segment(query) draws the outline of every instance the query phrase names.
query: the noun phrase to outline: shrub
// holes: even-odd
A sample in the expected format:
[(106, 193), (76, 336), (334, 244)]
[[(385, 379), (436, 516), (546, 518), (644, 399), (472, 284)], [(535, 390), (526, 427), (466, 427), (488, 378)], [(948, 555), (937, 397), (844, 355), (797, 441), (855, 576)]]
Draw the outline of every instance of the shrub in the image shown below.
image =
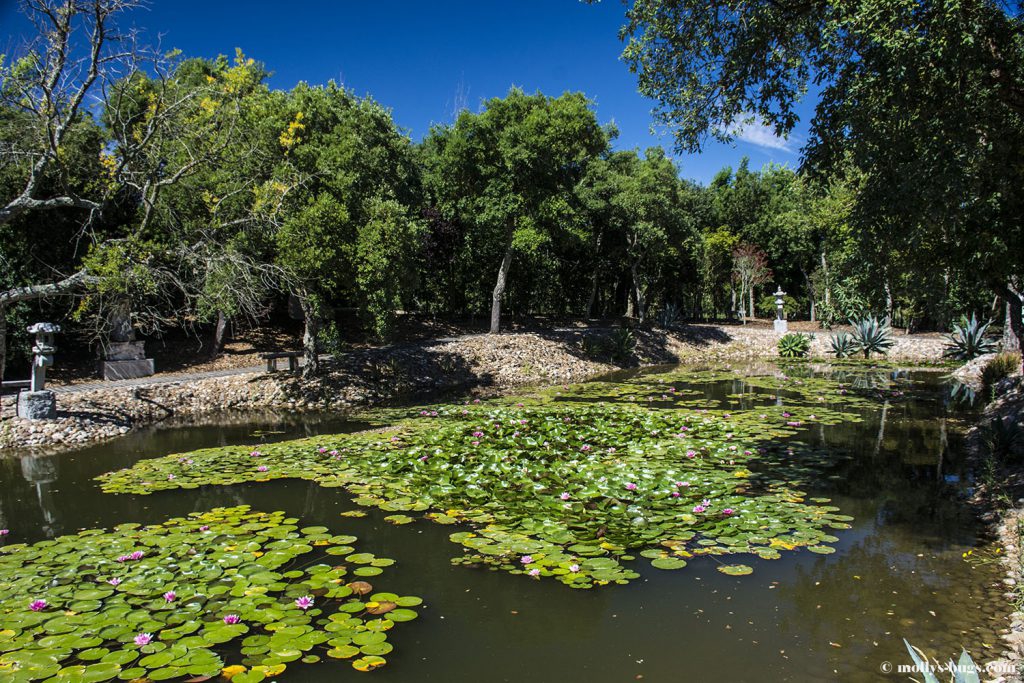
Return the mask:
[[(774, 294), (767, 294), (760, 299), (757, 303), (757, 314), (764, 318), (771, 319), (776, 318), (776, 298)], [(784, 311), (788, 317), (794, 313), (803, 310), (804, 306), (802, 302), (787, 294), (783, 298)]]
[(1008, 416), (1003, 418), (993, 417), (980, 428), (980, 433), (987, 455), (998, 461), (1004, 462), (1019, 459), (1024, 449), (1024, 429)]
[(1005, 352), (996, 355), (986, 364), (981, 373), (981, 378), (983, 385), (987, 388), (993, 387), (999, 380), (1012, 375), (1021, 367), (1021, 354), (1014, 352)]
[(970, 360), (984, 354), (993, 352), (997, 349), (996, 341), (986, 338), (987, 330), (991, 324), (990, 320), (981, 325), (972, 312), (971, 318), (962, 317), (959, 323), (954, 324), (952, 333), (947, 336), (947, 342), (944, 356), (962, 360)]
[(871, 353), (886, 354), (895, 343), (892, 337), (892, 330), (887, 317), (880, 321), (872, 315), (858, 320), (850, 320), (850, 324), (853, 328), (853, 341), (858, 351), (863, 352), (865, 359), (870, 358)]
[(632, 356), (637, 344), (636, 336), (632, 328), (624, 327), (615, 331), (612, 335), (610, 341), (610, 354), (613, 360), (617, 362), (627, 362)]
[(789, 333), (780, 338), (778, 342), (778, 351), (780, 356), (784, 358), (803, 358), (807, 356), (809, 351), (812, 340), (810, 335), (798, 333)]
[(837, 358), (847, 358), (853, 355), (859, 350), (852, 336), (846, 333), (840, 332), (830, 338), (831, 347), (833, 352)]
[(669, 329), (677, 322), (680, 317), (681, 312), (678, 306), (674, 303), (669, 302), (665, 304), (663, 308), (658, 313), (656, 321), (659, 327), (663, 329)]

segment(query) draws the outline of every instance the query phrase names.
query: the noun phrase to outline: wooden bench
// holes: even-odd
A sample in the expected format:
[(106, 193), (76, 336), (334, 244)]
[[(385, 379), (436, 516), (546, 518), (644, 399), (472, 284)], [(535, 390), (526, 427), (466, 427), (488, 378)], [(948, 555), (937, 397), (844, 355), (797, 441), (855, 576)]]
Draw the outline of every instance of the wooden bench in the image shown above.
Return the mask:
[(288, 370), (293, 373), (299, 371), (299, 358), (303, 356), (303, 351), (290, 351), (286, 352), (262, 353), (261, 357), (266, 360), (267, 364), (266, 372), (272, 373), (277, 371), (277, 360), (283, 358), (288, 358)]
[(30, 388), (31, 384), (31, 380), (18, 380), (16, 381), (6, 381), (0, 382), (0, 393)]

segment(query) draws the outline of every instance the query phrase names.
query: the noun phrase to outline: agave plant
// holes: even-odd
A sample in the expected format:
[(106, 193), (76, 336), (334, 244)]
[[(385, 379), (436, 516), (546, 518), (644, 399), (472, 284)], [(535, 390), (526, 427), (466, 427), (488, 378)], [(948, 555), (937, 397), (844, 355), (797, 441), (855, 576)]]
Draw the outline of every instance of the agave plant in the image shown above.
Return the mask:
[(637, 343), (635, 332), (631, 328), (623, 327), (613, 333), (610, 340), (610, 354), (613, 359), (618, 362), (625, 362), (629, 360), (634, 353)]
[(833, 352), (837, 358), (847, 358), (856, 353), (859, 349), (852, 336), (844, 332), (840, 332), (830, 338), (831, 347)]
[(944, 356), (962, 360), (970, 360), (984, 354), (994, 352), (997, 347), (996, 342), (985, 337), (988, 328), (992, 321), (990, 320), (981, 325), (973, 313), (969, 319), (962, 317), (959, 323), (954, 324), (952, 333), (947, 336), (947, 342)]
[(802, 358), (807, 356), (809, 351), (812, 340), (810, 335), (798, 333), (789, 333), (780, 338), (778, 344), (778, 351), (780, 356), (784, 358)]
[(932, 663), (924, 652), (912, 645), (904, 638), (904, 643), (914, 662), (917, 673), (924, 677), (924, 683), (941, 683), (939, 678), (932, 672), (939, 671), (950, 671), (949, 683), (980, 683), (980, 675), (984, 670), (977, 665), (964, 649), (954, 666), (952, 661), (946, 664)]
[(858, 320), (849, 320), (850, 324), (853, 328), (853, 342), (856, 346), (857, 350), (863, 352), (865, 359), (870, 358), (871, 353), (886, 354), (895, 342), (892, 336), (892, 330), (888, 318), (879, 320), (872, 315)]
[(680, 308), (674, 303), (668, 301), (659, 312), (657, 318), (658, 326), (663, 329), (668, 329), (676, 323), (680, 317)]

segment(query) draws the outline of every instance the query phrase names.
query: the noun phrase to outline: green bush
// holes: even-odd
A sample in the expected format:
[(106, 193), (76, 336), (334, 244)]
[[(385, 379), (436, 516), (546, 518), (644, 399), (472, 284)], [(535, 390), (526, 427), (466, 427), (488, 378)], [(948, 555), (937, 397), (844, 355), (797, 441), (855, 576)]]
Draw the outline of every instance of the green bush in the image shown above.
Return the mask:
[(981, 378), (983, 385), (987, 388), (991, 388), (1000, 380), (1013, 374), (1019, 370), (1021, 366), (1021, 354), (1014, 352), (1005, 352), (996, 355), (986, 364), (981, 373)]
[(784, 358), (803, 358), (808, 355), (812, 339), (810, 335), (798, 333), (789, 333), (780, 338), (778, 342), (778, 351), (780, 356)]
[[(776, 316), (776, 297), (770, 294), (762, 297), (756, 304), (756, 309), (759, 316), (763, 318), (774, 319)], [(800, 301), (787, 294), (783, 298), (784, 304), (784, 311), (787, 318), (797, 312), (801, 311), (805, 308)]]

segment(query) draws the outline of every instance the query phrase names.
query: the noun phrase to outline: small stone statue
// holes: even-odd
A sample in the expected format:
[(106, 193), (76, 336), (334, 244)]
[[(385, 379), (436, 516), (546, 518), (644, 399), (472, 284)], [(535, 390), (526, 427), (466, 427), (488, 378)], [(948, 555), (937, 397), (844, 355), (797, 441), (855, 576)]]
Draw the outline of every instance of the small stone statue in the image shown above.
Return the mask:
[(774, 295), (776, 299), (777, 316), (774, 322), (774, 330), (780, 334), (786, 334), (788, 330), (788, 323), (785, 317), (784, 308), (784, 298), (785, 294), (780, 285)]
[(60, 326), (52, 323), (41, 322), (32, 325), (27, 328), (28, 333), (35, 335), (36, 340), (32, 350), (34, 354), (29, 390), (20, 392), (18, 396), (18, 415), (28, 419), (52, 419), (56, 417), (56, 397), (53, 391), (45, 390), (45, 378), (46, 368), (53, 365), (55, 349), (53, 335), (60, 332)]

